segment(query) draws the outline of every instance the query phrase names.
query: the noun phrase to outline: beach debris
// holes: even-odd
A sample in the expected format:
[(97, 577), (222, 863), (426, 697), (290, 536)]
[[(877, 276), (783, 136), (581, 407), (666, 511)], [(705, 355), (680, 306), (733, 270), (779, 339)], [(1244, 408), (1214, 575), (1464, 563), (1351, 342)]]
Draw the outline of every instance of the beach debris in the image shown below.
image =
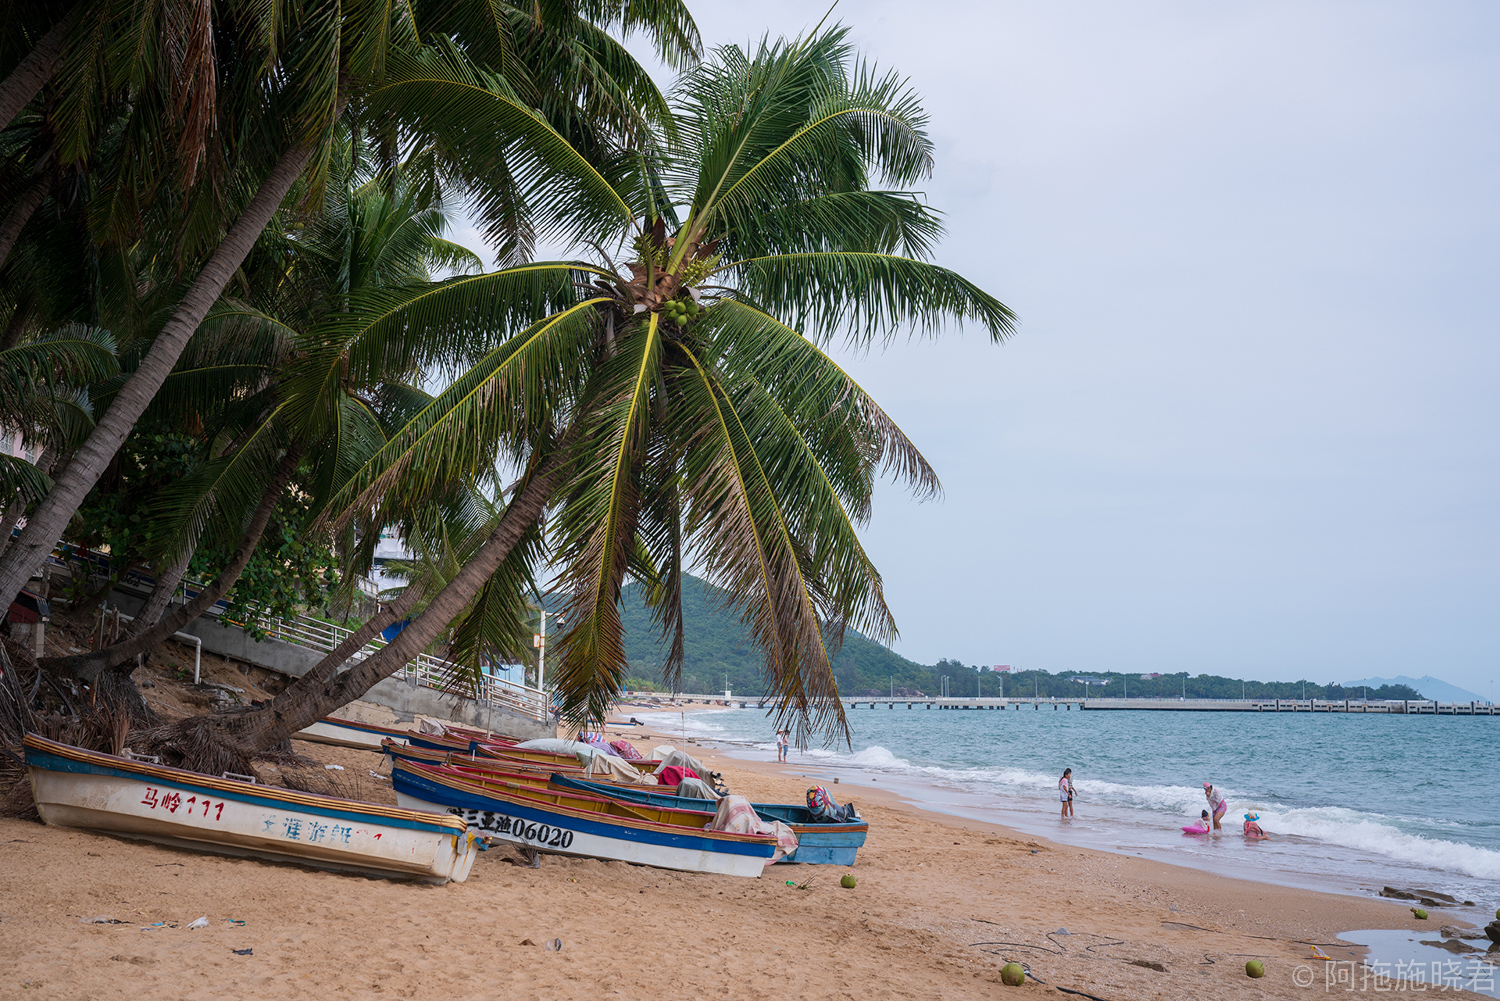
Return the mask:
[(1051, 934), (1068, 936), (1073, 934), (1069, 930), (1064, 927), (1061, 927)]
[(1248, 977), (1256, 979), (1264, 977), (1265, 973), (1265, 968), (1263, 963), (1258, 960), (1249, 960), (1245, 966), (1245, 970)]
[(191, 930), (209, 927), (209, 922), (207, 916), (203, 915), (186, 925), (186, 929)]
[(1424, 907), (1438, 908), (1447, 905), (1475, 906), (1474, 902), (1466, 900), (1460, 902), (1457, 898), (1441, 892), (1422, 889), (1402, 889), (1386, 886), (1379, 892), (1379, 896), (1395, 899), (1412, 900)]
[(1168, 972), (1165, 966), (1160, 962), (1141, 960), (1128, 960), (1131, 965), (1164, 973)]
[(847, 872), (841, 877), (840, 884), (843, 888), (852, 889), (856, 887), (857, 883), (857, 879), (851, 872)]
[(130, 924), (131, 922), (114, 918), (110, 916), (102, 915), (92, 918), (81, 918), (79, 923), (98, 924)]
[(1421, 908), (1410, 908), (1411, 912), (1416, 919), (1421, 920), (1427, 920), (1428, 916), (1427, 911)]
[(253, 955), (253, 948), (247, 948), (245, 949), (234, 949), (230, 951), (235, 955), (248, 956)]
[(1004, 965), (1000, 972), (1002, 983), (1008, 986), (1020, 986), (1024, 984), (1026, 977), (1026, 971), (1019, 963), (1011, 962)]
[(228, 923), (233, 927), (241, 927), (246, 925), (246, 921), (240, 919), (224, 918), (220, 920)]
[(534, 946), (537, 944), (529, 938), (525, 938), (518, 944), (524, 946)]
[(1333, 957), (1324, 954), (1317, 945), (1311, 945), (1310, 948), (1313, 958), (1328, 961), (1332, 961)]
[(334, 764), (325, 764), (324, 766), (325, 770), (335, 771), (344, 771), (345, 769), (342, 765)]
[(561, 938), (555, 938), (544, 943), (544, 947), (547, 951), (554, 952), (558, 952), (562, 951), (563, 945)]

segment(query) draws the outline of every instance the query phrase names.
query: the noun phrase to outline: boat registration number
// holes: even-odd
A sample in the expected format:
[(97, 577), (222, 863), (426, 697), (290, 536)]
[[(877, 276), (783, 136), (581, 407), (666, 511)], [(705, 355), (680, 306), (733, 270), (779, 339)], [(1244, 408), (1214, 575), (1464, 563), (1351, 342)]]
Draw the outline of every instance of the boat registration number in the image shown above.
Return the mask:
[(449, 812), (463, 819), (467, 825), (487, 834), (494, 834), (544, 847), (568, 849), (574, 840), (574, 832), (544, 824), (530, 823), (498, 813), (464, 808), (451, 808)]
[(225, 803), (221, 801), (214, 803), (207, 797), (202, 798), (191, 796), (184, 800), (180, 793), (173, 791), (162, 791), (155, 787), (147, 786), (143, 797), (140, 803), (155, 810), (159, 809), (174, 814), (180, 809), (190, 816), (195, 808), (199, 808), (203, 817), (221, 821)]

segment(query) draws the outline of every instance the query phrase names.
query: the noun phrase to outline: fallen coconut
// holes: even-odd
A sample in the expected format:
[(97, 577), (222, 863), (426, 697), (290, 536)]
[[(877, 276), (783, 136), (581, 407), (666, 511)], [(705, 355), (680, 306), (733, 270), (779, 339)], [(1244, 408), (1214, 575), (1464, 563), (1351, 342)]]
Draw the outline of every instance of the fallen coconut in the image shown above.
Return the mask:
[(1264, 977), (1265, 973), (1265, 968), (1262, 962), (1258, 960), (1251, 960), (1246, 963), (1245, 970), (1248, 977), (1258, 979)]
[(1001, 970), (1001, 977), (1002, 983), (1008, 986), (1020, 986), (1024, 984), (1026, 976), (1024, 968), (1018, 963), (1010, 962), (1003, 966)]
[(1425, 909), (1419, 908), (1412, 908), (1411, 910), (1414, 917), (1419, 920), (1425, 920), (1429, 917)]
[(857, 883), (856, 877), (851, 873), (845, 873), (840, 880), (840, 884), (843, 888), (847, 888), (851, 889), (856, 887)]

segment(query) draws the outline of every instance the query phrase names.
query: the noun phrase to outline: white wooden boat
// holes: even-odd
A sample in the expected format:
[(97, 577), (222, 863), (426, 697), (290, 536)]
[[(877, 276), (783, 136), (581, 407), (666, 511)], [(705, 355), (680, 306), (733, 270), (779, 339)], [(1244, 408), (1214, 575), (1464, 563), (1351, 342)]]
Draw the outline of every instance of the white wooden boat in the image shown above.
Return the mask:
[(441, 810), (435, 813), (360, 802), (204, 775), (95, 752), (29, 735), (24, 739), (26, 760), (38, 811), (46, 824), (86, 828), (202, 851), (301, 863), (313, 867), (441, 883), (466, 880), (478, 848), (465, 823)]
[(379, 751), (383, 740), (390, 739), (407, 741), (408, 731), (372, 724), (363, 723), (326, 716), (293, 735), (297, 739), (340, 746)]
[(418, 809), (445, 810), (466, 820), (479, 835), (552, 853), (617, 860), (676, 870), (759, 877), (778, 849), (775, 837), (704, 830), (703, 816), (552, 790), (537, 789), (481, 772), (395, 760), (391, 779), (401, 805)]

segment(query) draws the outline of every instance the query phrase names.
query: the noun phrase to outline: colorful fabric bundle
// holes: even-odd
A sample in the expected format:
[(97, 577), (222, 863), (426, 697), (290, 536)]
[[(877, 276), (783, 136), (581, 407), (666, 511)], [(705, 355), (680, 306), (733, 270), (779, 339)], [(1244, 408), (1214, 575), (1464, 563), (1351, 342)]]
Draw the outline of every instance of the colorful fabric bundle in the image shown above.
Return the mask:
[(746, 797), (738, 795), (728, 795), (718, 801), (715, 819), (704, 829), (744, 834), (775, 835), (778, 843), (776, 851), (766, 864), (771, 864), (796, 851), (798, 842), (795, 834), (790, 827), (779, 821), (767, 822), (758, 815)]
[(621, 757), (627, 760), (643, 760), (642, 756), (629, 741), (620, 739), (609, 742), (608, 746), (617, 754)]
[(836, 802), (826, 788), (821, 786), (815, 786), (808, 789), (806, 795), (806, 805), (815, 823), (841, 823), (852, 822), (860, 819), (857, 811), (852, 804), (842, 806)]

